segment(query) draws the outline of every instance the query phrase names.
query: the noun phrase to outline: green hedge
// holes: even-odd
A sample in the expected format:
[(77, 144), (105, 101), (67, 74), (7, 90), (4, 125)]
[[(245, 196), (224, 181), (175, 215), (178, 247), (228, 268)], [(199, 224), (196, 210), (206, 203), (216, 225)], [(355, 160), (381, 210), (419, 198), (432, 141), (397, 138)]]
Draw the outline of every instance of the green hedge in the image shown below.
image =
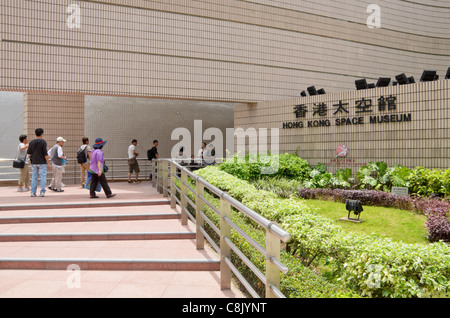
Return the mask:
[(209, 167), (195, 172), (210, 183), (225, 191), (238, 200), (268, 219), (276, 222), (293, 236), (289, 247), (294, 254), (302, 260), (305, 265), (312, 264), (320, 258), (325, 259), (337, 282), (341, 283), (363, 296), (376, 297), (448, 297), (450, 293), (450, 247), (444, 243), (435, 243), (426, 245), (398, 243), (385, 238), (351, 233), (346, 233), (339, 225), (334, 225), (332, 221), (320, 216), (313, 211), (300, 199), (295, 198), (283, 199), (268, 191), (258, 190), (247, 182), (220, 170), (216, 167)]

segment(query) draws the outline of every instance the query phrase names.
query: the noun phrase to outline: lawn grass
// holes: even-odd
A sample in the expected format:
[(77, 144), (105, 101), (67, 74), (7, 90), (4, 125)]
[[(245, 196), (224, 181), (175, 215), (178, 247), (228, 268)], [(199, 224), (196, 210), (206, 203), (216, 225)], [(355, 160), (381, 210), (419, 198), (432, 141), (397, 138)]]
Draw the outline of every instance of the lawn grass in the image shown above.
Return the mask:
[[(348, 216), (348, 212), (345, 207), (345, 203), (322, 200), (306, 200), (305, 202), (322, 216), (334, 221), (343, 228), (348, 231), (369, 234), (374, 234), (391, 238), (395, 241), (402, 241), (405, 243), (422, 243), (426, 244), (430, 242), (426, 239), (427, 231), (425, 225), (426, 220), (425, 216), (408, 211), (391, 208), (371, 206), (363, 206), (364, 211), (361, 214), (360, 219), (365, 221), (361, 223), (357, 223), (341, 221), (338, 219)], [(356, 218), (352, 211), (350, 218)]]

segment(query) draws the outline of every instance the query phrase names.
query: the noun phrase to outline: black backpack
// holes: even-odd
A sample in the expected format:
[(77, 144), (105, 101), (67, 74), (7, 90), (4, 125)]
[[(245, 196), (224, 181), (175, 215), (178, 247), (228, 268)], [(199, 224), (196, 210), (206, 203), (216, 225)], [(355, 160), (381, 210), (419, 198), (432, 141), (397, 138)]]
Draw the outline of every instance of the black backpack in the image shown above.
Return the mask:
[(86, 150), (85, 152), (86, 148), (85, 146), (84, 150), (81, 146), (77, 153), (77, 162), (80, 164), (86, 163), (87, 161)]
[(154, 147), (153, 147), (147, 151), (147, 157), (149, 161), (153, 161), (151, 160), (156, 158), (155, 154), (156, 150)]

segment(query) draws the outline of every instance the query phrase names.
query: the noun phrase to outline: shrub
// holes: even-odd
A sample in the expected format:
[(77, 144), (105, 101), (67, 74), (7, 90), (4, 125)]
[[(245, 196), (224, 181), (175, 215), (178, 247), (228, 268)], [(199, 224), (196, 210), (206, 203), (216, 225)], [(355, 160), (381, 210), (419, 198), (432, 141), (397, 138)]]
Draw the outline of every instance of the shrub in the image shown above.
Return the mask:
[(443, 172), (437, 169), (427, 169), (423, 167), (417, 167), (412, 170), (410, 175), (406, 178), (409, 183), (409, 189), (411, 194), (416, 194), (422, 196), (428, 196), (431, 194), (443, 193), (444, 189), (444, 183), (443, 185), (444, 177)]
[(320, 163), (312, 169), (309, 174), (309, 179), (304, 181), (304, 186), (307, 188), (325, 188), (329, 186), (332, 178), (333, 176), (332, 174), (327, 172), (327, 167)]
[(442, 184), (442, 190), (445, 196), (450, 196), (450, 168), (446, 169), (448, 170), (445, 170), (442, 176), (443, 177)]
[(302, 183), (300, 181), (293, 179), (289, 179), (282, 177), (269, 177), (265, 176), (251, 183), (257, 188), (255, 189), (269, 191), (275, 194), (280, 197), (287, 198), (292, 195), (296, 195), (302, 187)]
[(423, 200), (420, 204), (422, 210), (423, 208), (424, 212), (427, 217), (426, 225), (428, 233), (428, 239), (433, 242), (440, 241), (450, 242), (450, 222), (448, 218), (448, 214), (450, 210), (450, 203), (441, 201), (442, 200), (435, 199), (431, 200)]
[(274, 155), (248, 155), (242, 156), (236, 155), (231, 159), (229, 159), (220, 165), (220, 170), (224, 171), (243, 180), (252, 181), (268, 175), (275, 177), (281, 177), (289, 179), (296, 179), (302, 181), (306, 179), (311, 169), (308, 162), (294, 154), (289, 154)]

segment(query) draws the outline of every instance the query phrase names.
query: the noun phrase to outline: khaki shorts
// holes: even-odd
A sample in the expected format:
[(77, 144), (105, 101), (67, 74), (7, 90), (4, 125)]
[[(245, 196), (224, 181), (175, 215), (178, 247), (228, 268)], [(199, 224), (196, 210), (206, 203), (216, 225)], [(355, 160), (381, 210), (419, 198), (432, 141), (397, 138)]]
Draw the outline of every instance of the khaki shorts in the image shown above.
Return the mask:
[(129, 166), (129, 173), (132, 173), (134, 170), (134, 172), (139, 173), (140, 171), (140, 170), (138, 162), (134, 163), (136, 164), (130, 165)]
[(29, 164), (25, 164), (24, 168), (20, 169), (20, 174), (18, 184), (21, 185), (25, 185), (30, 186), (30, 177), (29, 168)]

